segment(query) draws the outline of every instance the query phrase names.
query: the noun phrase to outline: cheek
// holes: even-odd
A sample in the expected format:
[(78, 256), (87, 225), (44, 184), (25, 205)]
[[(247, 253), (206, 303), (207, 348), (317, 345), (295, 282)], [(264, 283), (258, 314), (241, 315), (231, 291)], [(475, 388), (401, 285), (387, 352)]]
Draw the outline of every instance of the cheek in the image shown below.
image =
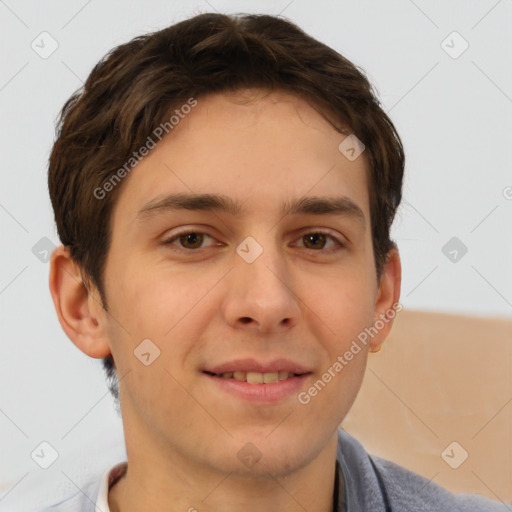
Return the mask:
[(337, 345), (332, 347), (326, 364), (316, 379), (311, 381), (311, 385), (298, 396), (299, 410), (304, 410), (309, 417), (314, 417), (317, 424), (326, 424), (334, 428), (341, 423), (353, 405), (361, 386), (367, 364), (367, 348), (362, 346), (350, 351), (352, 339), (338, 340)]
[(209, 305), (205, 297), (218, 280), (214, 274), (209, 278), (204, 274), (191, 273), (179, 272), (166, 268), (156, 271), (154, 265), (139, 265), (137, 271), (129, 266), (124, 267), (123, 275), (114, 271), (111, 275), (111, 283), (120, 283), (116, 286), (111, 285), (110, 302), (112, 313), (109, 328), (109, 336), (112, 341), (114, 358), (122, 371), (134, 370), (137, 375), (136, 379), (142, 378), (141, 370), (145, 371), (149, 379), (153, 375), (153, 371), (147, 371), (135, 356), (141, 343), (148, 338), (152, 343), (144, 342), (149, 346), (149, 351), (160, 352), (154, 364), (166, 368), (173, 373), (183, 365), (190, 350), (194, 348), (194, 340), (199, 339), (211, 320), (211, 313), (205, 308)]
[(317, 316), (317, 323), (323, 324), (326, 332), (338, 339), (337, 343), (342, 345), (344, 340), (352, 336), (357, 335), (360, 330), (369, 325), (372, 320), (375, 300), (375, 291), (373, 282), (369, 277), (368, 270), (358, 268), (354, 266), (345, 268), (337, 272), (333, 272), (323, 277), (307, 275), (303, 275), (300, 279), (302, 283), (298, 295), (306, 306), (305, 311)]
[(123, 322), (129, 332), (139, 336), (161, 338), (165, 336), (174, 327), (178, 328), (180, 320), (194, 309), (208, 289), (209, 282), (197, 271), (193, 273), (180, 271), (172, 268), (164, 262), (152, 262), (142, 259), (138, 261), (124, 261), (119, 266), (111, 265), (110, 284), (112, 310), (119, 322)]

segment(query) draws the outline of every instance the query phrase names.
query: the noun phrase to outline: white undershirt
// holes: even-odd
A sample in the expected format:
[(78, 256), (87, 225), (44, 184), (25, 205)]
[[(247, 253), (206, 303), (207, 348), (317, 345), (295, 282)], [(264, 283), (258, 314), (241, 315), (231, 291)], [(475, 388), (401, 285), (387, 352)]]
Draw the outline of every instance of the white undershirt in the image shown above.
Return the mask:
[(124, 468), (127, 463), (124, 461), (116, 464), (112, 467), (108, 468), (103, 474), (100, 481), (100, 485), (98, 494), (97, 499), (95, 505), (95, 512), (111, 512), (108, 503), (108, 494), (110, 487), (112, 487), (114, 479), (120, 468)]

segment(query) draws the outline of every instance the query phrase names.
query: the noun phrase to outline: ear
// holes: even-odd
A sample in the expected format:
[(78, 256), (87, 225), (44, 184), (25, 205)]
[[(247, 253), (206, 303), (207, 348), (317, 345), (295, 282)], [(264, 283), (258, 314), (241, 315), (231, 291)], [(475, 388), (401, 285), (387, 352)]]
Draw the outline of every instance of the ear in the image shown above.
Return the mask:
[(88, 289), (83, 281), (79, 266), (72, 260), (68, 248), (61, 245), (53, 251), (50, 262), (50, 268), (49, 287), (60, 324), (68, 337), (81, 351), (93, 358), (103, 358), (111, 353), (105, 328), (106, 324), (106, 314), (95, 286)]
[(381, 348), (382, 344), (391, 330), (396, 315), (402, 308), (399, 302), (400, 298), (401, 278), (401, 263), (398, 249), (395, 245), (387, 254), (386, 262), (383, 268), (378, 288), (374, 312), (373, 325), (378, 332), (372, 338), (370, 342), (370, 347), (371, 351), (376, 352)]

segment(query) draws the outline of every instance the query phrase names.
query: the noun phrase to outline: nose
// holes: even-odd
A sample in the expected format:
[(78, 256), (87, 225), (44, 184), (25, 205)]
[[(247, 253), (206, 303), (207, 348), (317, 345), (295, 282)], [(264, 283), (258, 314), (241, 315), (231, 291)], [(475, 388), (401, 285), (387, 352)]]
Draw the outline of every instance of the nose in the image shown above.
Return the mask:
[(280, 332), (291, 328), (298, 323), (300, 313), (299, 300), (294, 290), (294, 283), (283, 255), (273, 242), (269, 241), (261, 245), (263, 251), (254, 261), (250, 262), (238, 254), (235, 255), (235, 265), (228, 278), (226, 285), (227, 292), (222, 307), (224, 316), (228, 324), (235, 328), (251, 329), (263, 333)]

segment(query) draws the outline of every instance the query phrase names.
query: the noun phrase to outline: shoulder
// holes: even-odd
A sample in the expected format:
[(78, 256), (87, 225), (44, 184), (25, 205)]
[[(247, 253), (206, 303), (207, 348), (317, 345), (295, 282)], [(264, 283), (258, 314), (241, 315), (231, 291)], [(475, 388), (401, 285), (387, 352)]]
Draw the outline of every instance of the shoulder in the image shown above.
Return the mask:
[(379, 488), (383, 501), (386, 494), (393, 512), (402, 512), (414, 510), (416, 512), (510, 512), (512, 508), (503, 503), (491, 500), (476, 494), (453, 493), (424, 477), (393, 462), (374, 455), (370, 455), (359, 441), (340, 428), (338, 432), (339, 436), (339, 449), (338, 458), (342, 457), (346, 466), (350, 472), (361, 473), (360, 475), (351, 475), (351, 479), (356, 479), (359, 485), (365, 485), (364, 492), (376, 492), (375, 487)]
[(40, 512), (95, 512), (95, 507), (100, 487), (100, 478), (98, 478), (87, 482), (81, 489), (77, 489), (72, 495), (58, 502), (39, 511)]
[(109, 508), (108, 503), (108, 493), (111, 486), (127, 472), (127, 461), (122, 461), (106, 469), (103, 474), (89, 480), (72, 494), (71, 496), (55, 504), (40, 511), (41, 512), (108, 512)]
[(397, 464), (379, 457), (371, 455), (372, 460), (379, 471), (390, 501), (397, 510), (414, 510), (418, 512), (434, 512), (447, 510), (461, 512), (501, 512), (510, 511), (509, 507), (502, 503), (494, 501), (477, 494), (471, 494), (453, 493), (424, 477)]

